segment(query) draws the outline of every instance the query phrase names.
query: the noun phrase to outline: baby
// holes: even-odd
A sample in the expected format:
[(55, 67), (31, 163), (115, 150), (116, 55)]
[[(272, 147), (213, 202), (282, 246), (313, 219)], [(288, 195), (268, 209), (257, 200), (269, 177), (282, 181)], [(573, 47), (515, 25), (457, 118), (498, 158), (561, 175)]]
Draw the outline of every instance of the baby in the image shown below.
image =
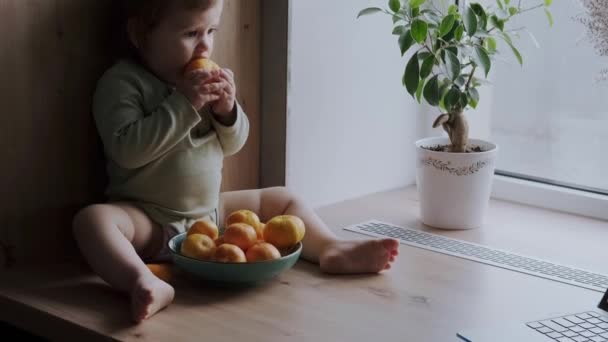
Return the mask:
[(249, 129), (249, 120), (235, 99), (236, 88), (233, 73), (227, 69), (208, 71), (196, 70), (184, 73), (185, 66), (194, 58), (210, 58), (223, 7), (223, 0), (124, 0), (128, 5), (128, 20), (126, 29), (134, 56), (119, 62), (107, 71), (98, 82), (94, 97), (93, 112), (97, 128), (102, 139), (107, 159), (107, 169), (110, 181), (107, 191), (108, 203), (87, 206), (74, 217), (73, 230), (80, 250), (94, 271), (115, 289), (130, 294), (133, 319), (139, 323), (173, 302), (174, 288), (152, 274), (144, 262), (156, 262), (170, 259), (166, 244), (170, 238), (187, 230), (194, 221), (207, 217), (222, 227), (224, 216), (238, 209), (248, 209), (258, 213), (263, 223), (276, 215), (291, 214), (302, 218), (306, 226), (302, 258), (318, 264), (321, 270), (328, 273), (376, 273), (388, 268), (397, 255), (398, 241), (393, 239), (345, 241), (337, 238), (313, 211), (300, 199), (283, 187), (220, 193), (221, 174), (224, 157), (237, 153), (245, 144)]

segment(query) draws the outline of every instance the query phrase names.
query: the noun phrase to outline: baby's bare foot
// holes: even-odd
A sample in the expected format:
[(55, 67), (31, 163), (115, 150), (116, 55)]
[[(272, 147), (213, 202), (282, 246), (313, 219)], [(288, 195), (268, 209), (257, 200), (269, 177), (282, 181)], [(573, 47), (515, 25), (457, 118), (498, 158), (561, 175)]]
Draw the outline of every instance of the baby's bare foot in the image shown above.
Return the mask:
[(332, 273), (376, 273), (390, 268), (392, 262), (398, 254), (398, 250), (399, 242), (394, 239), (378, 239), (371, 240), (337, 241), (328, 245), (321, 253), (319, 259), (320, 267), (323, 272)]
[(171, 303), (174, 297), (174, 290), (172, 286), (165, 282), (154, 276), (150, 275), (138, 280), (131, 294), (132, 310), (133, 319), (137, 322), (139, 322), (150, 317)]

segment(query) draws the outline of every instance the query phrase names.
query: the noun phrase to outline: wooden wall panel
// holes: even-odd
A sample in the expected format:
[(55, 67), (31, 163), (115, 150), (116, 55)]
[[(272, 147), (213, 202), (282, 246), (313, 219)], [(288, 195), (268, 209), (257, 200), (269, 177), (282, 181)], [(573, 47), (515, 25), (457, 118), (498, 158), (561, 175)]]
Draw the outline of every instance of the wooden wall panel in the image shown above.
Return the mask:
[[(0, 0), (0, 119), (0, 269), (7, 266), (64, 260), (78, 254), (71, 235), (71, 219), (78, 209), (88, 204), (102, 201), (105, 184), (105, 169), (100, 142), (91, 115), (91, 97), (97, 80), (106, 68), (112, 64), (116, 55), (111, 31), (117, 27), (114, 0)], [(223, 23), (214, 59), (235, 71), (237, 79), (238, 98), (249, 115), (252, 125), (250, 138), (244, 150), (227, 160), (224, 170), (224, 190), (231, 190), (257, 187), (259, 176), (259, 41), (259, 0), (226, 0)]]

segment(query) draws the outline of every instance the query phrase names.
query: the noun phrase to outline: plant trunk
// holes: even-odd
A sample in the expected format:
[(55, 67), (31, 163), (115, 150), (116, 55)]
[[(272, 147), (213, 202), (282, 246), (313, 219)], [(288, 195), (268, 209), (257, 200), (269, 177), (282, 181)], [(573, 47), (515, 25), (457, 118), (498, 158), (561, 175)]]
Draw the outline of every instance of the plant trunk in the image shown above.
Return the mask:
[(433, 124), (434, 129), (440, 125), (441, 125), (448, 134), (451, 142), (451, 144), (448, 149), (448, 152), (463, 153), (467, 151), (468, 137), (468, 124), (462, 111), (439, 115)]
[(450, 120), (448, 123), (449, 131), (444, 124), (444, 129), (448, 132), (451, 142), (450, 152), (462, 153), (466, 152), (466, 148), (468, 143), (468, 130), (469, 132), (468, 124), (464, 115), (462, 111), (454, 113), (450, 113)]

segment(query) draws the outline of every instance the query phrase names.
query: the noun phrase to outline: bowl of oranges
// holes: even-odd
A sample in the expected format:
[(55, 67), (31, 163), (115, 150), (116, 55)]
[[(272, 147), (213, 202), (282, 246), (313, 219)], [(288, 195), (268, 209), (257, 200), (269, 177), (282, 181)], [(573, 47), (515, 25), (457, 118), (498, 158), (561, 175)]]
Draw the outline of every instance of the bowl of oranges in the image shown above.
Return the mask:
[(295, 215), (282, 215), (274, 217), (265, 223), (259, 221), (259, 217), (254, 212), (247, 210), (239, 210), (230, 214), (225, 221), (225, 228), (221, 229), (212, 221), (205, 219), (194, 222), (188, 231), (175, 236), (168, 242), (173, 258), (174, 264), (180, 269), (198, 278), (216, 283), (236, 285), (253, 285), (267, 281), (293, 266), (297, 262), (302, 250), (302, 239), (306, 230), (303, 221)]

